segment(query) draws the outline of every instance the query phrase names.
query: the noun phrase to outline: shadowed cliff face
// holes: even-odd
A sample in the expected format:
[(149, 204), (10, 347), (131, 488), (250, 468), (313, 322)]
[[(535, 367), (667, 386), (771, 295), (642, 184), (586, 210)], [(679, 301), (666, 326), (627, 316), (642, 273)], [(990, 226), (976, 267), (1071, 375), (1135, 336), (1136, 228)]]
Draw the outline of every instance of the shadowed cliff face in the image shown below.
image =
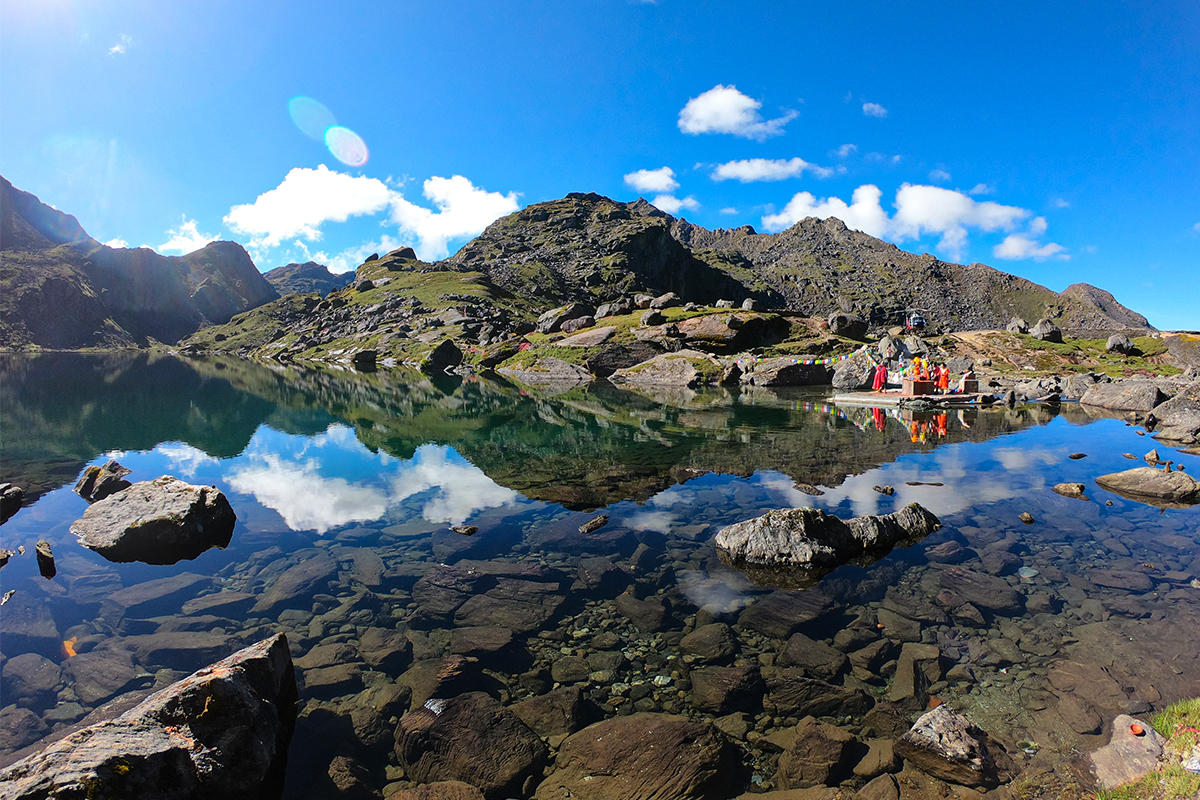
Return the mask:
[(258, 271), (242, 246), (231, 242), (215, 242), (184, 257), (164, 257), (147, 248), (113, 249), (92, 240), (73, 217), (58, 212), (0, 178), (0, 249), (3, 253), (0, 282), (0, 347), (38, 346), (56, 348), (145, 346), (153, 340), (170, 344), (206, 325), (225, 323), (235, 314), (274, 300), (279, 295)]
[(293, 293), (305, 294), (315, 292), (325, 295), (330, 291), (349, 285), (354, 281), (356, 275), (352, 272), (337, 274), (331, 272), (323, 265), (311, 261), (302, 264), (292, 263), (270, 270), (263, 275), (279, 293), (281, 297)]
[(806, 391), (778, 394), (761, 388), (739, 396), (723, 390), (649, 397), (615, 388), (605, 382), (552, 397), (537, 397), (501, 381), (431, 378), (412, 372), (353, 373), (294, 369), (270, 369), (239, 359), (184, 360), (143, 355), (44, 354), (0, 357), (0, 423), (5, 431), (4, 478), (24, 487), (29, 497), (73, 482), (84, 465), (108, 450), (149, 450), (162, 442), (181, 441), (220, 459), (240, 454), (261, 424), (289, 433), (315, 434), (337, 421), (353, 427), (357, 439), (370, 448), (405, 460), (430, 441), (448, 445), (502, 486), (573, 509), (592, 509), (623, 500), (643, 501), (670, 486), (709, 472), (748, 476), (763, 468), (781, 472), (802, 483), (831, 486), (903, 454), (953, 441), (982, 441), (1050, 420), (1050, 411), (1034, 408), (974, 414), (967, 428), (955, 417), (943, 421), (944, 436), (915, 441), (908, 425), (895, 418), (878, 430), (868, 409), (839, 412), (822, 404), (822, 394)]

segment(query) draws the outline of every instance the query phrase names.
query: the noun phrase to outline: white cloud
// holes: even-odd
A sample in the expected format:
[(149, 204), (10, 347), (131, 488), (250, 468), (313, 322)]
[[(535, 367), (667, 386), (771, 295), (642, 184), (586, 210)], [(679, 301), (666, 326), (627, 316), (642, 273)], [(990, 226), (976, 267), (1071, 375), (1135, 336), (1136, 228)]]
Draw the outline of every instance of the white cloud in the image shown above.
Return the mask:
[(155, 248), (161, 253), (176, 252), (181, 255), (188, 254), (200, 249), (217, 238), (212, 235), (199, 232), (197, 228), (197, 222), (183, 217), (180, 225), (167, 231), (171, 239)]
[(951, 180), (951, 173), (939, 168), (933, 170), (928, 174), (931, 181), (945, 182)]
[(887, 116), (888, 112), (886, 108), (879, 104), (871, 102), (865, 102), (862, 106), (863, 115), (879, 118), (883, 118)]
[(967, 194), (972, 195), (985, 195), (994, 193), (994, 188), (985, 183), (979, 183), (969, 190), (968, 190)]
[(795, 195), (780, 213), (764, 216), (762, 221), (764, 229), (772, 232), (781, 231), (807, 217), (825, 218), (836, 217), (850, 228), (878, 237), (884, 235), (888, 227), (888, 216), (879, 203), (882, 193), (878, 187), (868, 184), (857, 187), (852, 196), (852, 202), (848, 206), (841, 198), (833, 197), (817, 200), (810, 192), (801, 192)]
[(134, 43), (132, 38), (126, 34), (121, 34), (117, 44), (109, 48), (108, 53), (110, 56), (119, 55), (125, 55)]
[(828, 177), (834, 171), (809, 163), (797, 157), (789, 160), (781, 159), (770, 160), (761, 158), (733, 161), (718, 165), (711, 174), (712, 180), (719, 181), (731, 179), (744, 183), (763, 181), (776, 181), (799, 177), (806, 169), (821, 177)]
[(679, 114), (678, 127), (684, 133), (694, 135), (705, 133), (726, 133), (745, 138), (761, 141), (773, 136), (781, 135), (786, 124), (798, 116), (797, 112), (789, 111), (784, 116), (771, 120), (763, 120), (758, 111), (762, 106), (761, 102), (741, 93), (733, 86), (718, 85), (688, 101)]
[(624, 175), (624, 183), (640, 193), (672, 193), (681, 186), (675, 179), (675, 172), (670, 168), (665, 166), (655, 170), (643, 169)]
[(1197, 222), (1194, 226), (1193, 224), (1192, 230), (1199, 232), (1200, 232), (1200, 222)]
[(1057, 198), (1052, 201), (1053, 207), (1060, 209), (1070, 208), (1070, 203), (1062, 198)]
[(669, 194), (657, 195), (651, 202), (653, 206), (671, 215), (676, 215), (682, 210), (696, 210), (700, 208), (700, 204), (692, 195), (681, 199)]
[(1030, 216), (1029, 210), (999, 204), (991, 201), (979, 202), (961, 192), (934, 186), (906, 184), (898, 190), (894, 205), (897, 210), (891, 221), (890, 232), (895, 240), (918, 239), (925, 233), (938, 233), (941, 237), (935, 248), (956, 260), (961, 260), (967, 241), (967, 227), (974, 227), (987, 231), (1012, 230), (1017, 221)]
[(373, 178), (357, 177), (329, 170), (324, 164), (315, 169), (293, 167), (278, 187), (262, 194), (253, 203), (234, 206), (223, 219), (224, 223), (238, 233), (251, 236), (251, 246), (257, 249), (277, 246), (285, 240), (294, 239), (321, 240), (320, 226), (327, 221), (344, 222), (351, 216), (375, 214), (387, 207), (393, 195), (383, 182)]
[(1014, 260), (1031, 258), (1039, 261), (1054, 257), (1061, 259), (1069, 259), (1069, 255), (1064, 252), (1065, 248), (1056, 243), (1040, 244), (1035, 240), (1047, 231), (1047, 223), (1044, 217), (1039, 216), (1033, 219), (1030, 224), (1028, 233), (1022, 234), (1011, 234), (993, 249), (994, 256), (1003, 259)]
[(1029, 259), (1042, 260), (1052, 257), (1068, 259), (1069, 255), (1063, 254), (1064, 248), (1056, 243), (1049, 243), (1045, 245), (1040, 245), (1026, 234), (1010, 234), (999, 244), (994, 247), (993, 253), (996, 258), (1011, 260)]
[(106, 246), (112, 248), (128, 248), (128, 241), (118, 237), (102, 243)]
[(466, 178), (458, 174), (449, 178), (434, 176), (423, 182), (423, 195), (437, 207), (437, 212), (414, 204), (394, 192), (391, 201), (391, 220), (400, 225), (401, 231), (417, 236), (416, 252), (422, 260), (430, 261), (444, 258), (448, 253), (448, 244), (450, 240), (479, 234), (490, 224), (500, 217), (515, 212), (520, 206), (515, 192), (506, 195), (476, 187)]
[(734, 215), (738, 213), (738, 209), (734, 207), (726, 207), (719, 210), (719, 213), (723, 215)]
[(840, 158), (846, 158), (856, 153), (858, 149), (855, 144), (847, 143), (839, 147), (836, 152)]

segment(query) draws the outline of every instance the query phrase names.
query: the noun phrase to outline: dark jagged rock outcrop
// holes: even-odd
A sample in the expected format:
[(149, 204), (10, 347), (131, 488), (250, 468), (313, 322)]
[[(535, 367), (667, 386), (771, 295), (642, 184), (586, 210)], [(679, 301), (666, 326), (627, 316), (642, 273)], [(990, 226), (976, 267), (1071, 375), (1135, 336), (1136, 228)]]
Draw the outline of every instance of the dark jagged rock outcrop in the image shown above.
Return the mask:
[(928, 774), (943, 780), (967, 786), (993, 786), (1012, 778), (1013, 762), (1004, 749), (970, 721), (943, 704), (921, 716), (909, 731), (895, 745), (895, 751), (907, 761)]
[(275, 288), (281, 297), (294, 293), (306, 294), (316, 292), (324, 296), (333, 290), (342, 288), (354, 282), (355, 272), (332, 273), (326, 266), (311, 261), (303, 263), (292, 263), (264, 272), (264, 278)]
[(224, 323), (238, 313), (276, 299), (279, 295), (258, 271), (244, 249), (234, 242), (213, 242), (184, 257), (166, 257), (146, 248), (111, 249), (89, 237), (75, 218), (55, 210), (0, 177), (0, 287), (0, 346), (17, 347), (32, 345), (57, 348), (145, 346), (152, 340), (173, 343), (206, 325)]
[(14, 800), (54, 797), (85, 797), (100, 800), (151, 797), (167, 800), (198, 800), (215, 797), (239, 800), (281, 797), (287, 750), (296, 721), (297, 687), (286, 638), (280, 633), (195, 673), (153, 695), (115, 719), (87, 727), (0, 771), (1, 794)]

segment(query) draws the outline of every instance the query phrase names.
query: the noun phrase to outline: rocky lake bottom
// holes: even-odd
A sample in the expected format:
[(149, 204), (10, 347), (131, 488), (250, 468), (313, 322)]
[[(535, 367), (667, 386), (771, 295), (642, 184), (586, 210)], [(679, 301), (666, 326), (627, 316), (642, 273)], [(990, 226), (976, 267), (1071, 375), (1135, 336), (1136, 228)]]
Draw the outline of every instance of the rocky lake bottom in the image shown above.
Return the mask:
[[(856, 791), (903, 766), (892, 746), (924, 711), (944, 703), (989, 733), (1014, 763), (998, 791), (1013, 797), (1082, 797), (1094, 788), (1085, 757), (1106, 742), (1117, 714), (1139, 715), (1200, 693), (1200, 507), (1155, 507), (1103, 491), (1093, 479), (1138, 465), (1156, 443), (1122, 419), (1093, 418), (1072, 404), (934, 414), (833, 406), (823, 391), (647, 395), (593, 389), (541, 395), (483, 380), (403, 382), (351, 374), (288, 374), (259, 367), (74, 356), (8, 358), (3, 364), (1, 474), (35, 499), (0, 527), (3, 548), (26, 551), (0, 570), (0, 592), (10, 593), (0, 618), (0, 764), (11, 763), (110, 704), (124, 706), (275, 632), (286, 634), (300, 688), (299, 720), (289, 751), (285, 798), (387, 796), (456, 774), (490, 797), (578, 797), (585, 777), (637, 759), (619, 726), (609, 748), (572, 736), (592, 723), (637, 716), (637, 736), (653, 736), (668, 761), (709, 781), (673, 796), (723, 797), (825, 785)], [(72, 489), (83, 468), (111, 458), (132, 470), (130, 481), (170, 475), (223, 490), (239, 518), (230, 545), (170, 566), (110, 562), (78, 544), (68, 528), (88, 506)], [(937, 515), (943, 528), (872, 563), (845, 564), (819, 579), (747, 574), (723, 562), (712, 541), (719, 529), (781, 507), (812, 506), (843, 518), (896, 511), (913, 501)], [(402, 717), (423, 707), (446, 722), (467, 751), (418, 758)], [(901, 797), (945, 796), (949, 786), (907, 769), (895, 785)], [(56, 575), (44, 578), (32, 554), (39, 539), (53, 546)], [(1178, 468), (1200, 473), (1200, 457), (1156, 446)], [(1085, 498), (1059, 496), (1050, 488), (1066, 481), (1086, 484)]]

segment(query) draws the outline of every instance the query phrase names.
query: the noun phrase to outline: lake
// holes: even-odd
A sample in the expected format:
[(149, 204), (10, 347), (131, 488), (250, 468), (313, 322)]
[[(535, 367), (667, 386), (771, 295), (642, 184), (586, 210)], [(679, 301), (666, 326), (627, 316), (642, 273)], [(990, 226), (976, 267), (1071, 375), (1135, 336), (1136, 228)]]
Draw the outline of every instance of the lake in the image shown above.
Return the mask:
[[(93, 354), (0, 355), (0, 478), (25, 488), (27, 505), (0, 528), (4, 549), (26, 548), (0, 571), (0, 591), (15, 590), (0, 619), (4, 664), (0, 746), (5, 761), (129, 692), (155, 690), (276, 631), (287, 633), (301, 684), (301, 714), (289, 757), (288, 798), (329, 796), (329, 759), (345, 754), (365, 767), (377, 788), (407, 780), (392, 751), (391, 731), (402, 712), (453, 692), (483, 690), (513, 708), (564, 687), (575, 687), (584, 712), (542, 733), (552, 746), (585, 722), (642, 710), (713, 720), (739, 746), (751, 785), (771, 787), (778, 758), (777, 736), (809, 713), (866, 739), (896, 739), (922, 710), (942, 701), (979, 724), (1047, 782), (1072, 782), (1071, 763), (1108, 740), (1105, 725), (1119, 712), (1141, 713), (1200, 693), (1200, 508), (1157, 508), (1096, 488), (1094, 477), (1138, 466), (1155, 442), (1121, 419), (1094, 418), (1076, 404), (923, 414), (833, 405), (826, 390), (621, 390), (604, 383), (557, 393), (491, 378), (317, 370), (140, 353)], [(222, 489), (239, 518), (230, 545), (173, 565), (111, 562), (78, 544), (68, 528), (88, 506), (72, 489), (84, 468), (112, 458), (131, 470), (133, 482), (168, 475)], [(840, 517), (890, 513), (913, 501), (940, 517), (942, 530), (873, 562), (843, 565), (816, 581), (761, 580), (723, 563), (711, 541), (720, 528), (779, 508), (813, 506)], [(43, 579), (32, 553), (41, 538), (52, 544), (58, 574)], [(712, 687), (716, 669), (742, 671), (739, 692)], [(1159, 447), (1160, 454), (1195, 475), (1200, 458)], [(1066, 481), (1086, 484), (1086, 499), (1059, 496), (1050, 488)], [(578, 529), (603, 513), (608, 523), (586, 534)]]

